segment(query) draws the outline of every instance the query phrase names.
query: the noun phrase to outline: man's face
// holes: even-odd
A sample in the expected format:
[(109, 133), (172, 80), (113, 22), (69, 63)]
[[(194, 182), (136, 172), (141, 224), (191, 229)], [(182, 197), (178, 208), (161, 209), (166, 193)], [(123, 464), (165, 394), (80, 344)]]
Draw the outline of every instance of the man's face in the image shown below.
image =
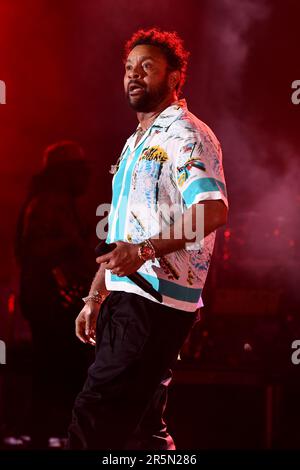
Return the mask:
[(156, 106), (160, 104), (167, 96), (170, 92), (169, 83), (169, 73), (167, 60), (164, 55), (158, 47), (149, 45), (139, 45), (134, 48), (130, 52), (125, 63), (124, 87), (126, 96), (130, 105), (135, 111), (142, 112), (149, 112), (155, 110)]

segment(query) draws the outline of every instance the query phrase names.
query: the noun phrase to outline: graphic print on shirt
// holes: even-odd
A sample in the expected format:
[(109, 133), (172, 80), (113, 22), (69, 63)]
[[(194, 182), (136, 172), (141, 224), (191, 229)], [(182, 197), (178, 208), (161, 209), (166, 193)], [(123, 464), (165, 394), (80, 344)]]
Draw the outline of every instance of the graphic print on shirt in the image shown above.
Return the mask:
[(154, 146), (146, 147), (139, 158), (134, 171), (132, 184), (133, 190), (140, 191), (141, 189), (140, 195), (145, 191), (145, 203), (147, 208), (156, 207), (158, 202), (159, 180), (164, 163), (168, 160), (168, 156), (165, 150), (158, 145)]
[[(133, 172), (131, 185), (132, 189), (131, 198), (131, 209), (129, 215), (129, 221), (127, 227), (127, 240), (129, 238), (136, 243), (141, 241), (157, 232), (159, 228), (158, 205), (160, 183), (160, 179), (164, 164), (169, 160), (167, 153), (160, 145), (154, 145), (153, 146), (145, 147), (138, 159)], [(144, 224), (142, 221), (146, 219), (148, 223)]]

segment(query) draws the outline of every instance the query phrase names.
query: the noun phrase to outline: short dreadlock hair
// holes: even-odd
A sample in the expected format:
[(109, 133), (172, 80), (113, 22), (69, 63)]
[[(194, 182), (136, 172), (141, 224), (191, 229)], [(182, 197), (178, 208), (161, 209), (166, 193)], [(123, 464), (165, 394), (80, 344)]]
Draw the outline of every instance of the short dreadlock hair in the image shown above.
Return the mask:
[(130, 39), (126, 42), (124, 50), (124, 60), (125, 62), (131, 50), (138, 45), (150, 45), (159, 47), (166, 57), (170, 70), (178, 70), (180, 73), (180, 80), (176, 87), (177, 92), (179, 95), (186, 78), (186, 75), (189, 53), (184, 47), (183, 40), (178, 36), (177, 32), (162, 31), (157, 28), (150, 28), (152, 29), (145, 30), (141, 29), (134, 33)]

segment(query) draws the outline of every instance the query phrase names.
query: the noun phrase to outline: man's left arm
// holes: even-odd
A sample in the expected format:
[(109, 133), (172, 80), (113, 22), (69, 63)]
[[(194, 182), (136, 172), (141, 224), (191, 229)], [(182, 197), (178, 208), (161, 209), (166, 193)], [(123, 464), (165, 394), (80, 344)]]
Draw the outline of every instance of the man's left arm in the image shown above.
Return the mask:
[[(227, 222), (227, 217), (228, 209), (222, 200), (206, 200), (193, 205), (183, 213), (182, 217), (178, 218), (171, 226), (161, 232), (158, 236), (152, 237), (150, 239), (155, 249), (156, 257), (160, 257), (172, 252), (182, 249), (185, 249), (187, 243), (200, 242), (205, 237)], [(203, 206), (203, 211), (199, 206)], [(177, 234), (181, 234), (180, 239)]]
[[(185, 248), (186, 243), (193, 243), (208, 235), (219, 227), (225, 224), (227, 220), (227, 208), (222, 200), (208, 200), (194, 204), (182, 214), (182, 217), (177, 218), (174, 223), (163, 230), (156, 236), (150, 239), (155, 249), (156, 257), (158, 258), (169, 253)], [(135, 272), (141, 267), (144, 262), (139, 258), (138, 253), (140, 245), (121, 241), (115, 242), (117, 246), (112, 252), (97, 258), (97, 263), (105, 263), (105, 269), (111, 269), (113, 273), (122, 276), (126, 276)], [(204, 210), (199, 210), (201, 205)], [(191, 233), (195, 235), (191, 239)], [(181, 234), (180, 239), (177, 234)]]

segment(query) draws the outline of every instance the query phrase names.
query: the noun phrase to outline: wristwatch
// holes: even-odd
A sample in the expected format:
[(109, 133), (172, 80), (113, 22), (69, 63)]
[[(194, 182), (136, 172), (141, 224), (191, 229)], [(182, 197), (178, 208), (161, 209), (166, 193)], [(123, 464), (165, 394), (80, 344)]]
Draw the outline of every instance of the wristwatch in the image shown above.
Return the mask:
[(145, 261), (152, 260), (153, 263), (155, 260), (156, 255), (155, 253), (155, 249), (152, 243), (149, 239), (147, 239), (141, 243), (138, 250), (138, 255), (141, 260)]
[(94, 302), (100, 304), (102, 303), (105, 297), (104, 295), (99, 292), (99, 291), (96, 290), (87, 296), (82, 298), (83, 302), (86, 303), (89, 301), (93, 301)]

